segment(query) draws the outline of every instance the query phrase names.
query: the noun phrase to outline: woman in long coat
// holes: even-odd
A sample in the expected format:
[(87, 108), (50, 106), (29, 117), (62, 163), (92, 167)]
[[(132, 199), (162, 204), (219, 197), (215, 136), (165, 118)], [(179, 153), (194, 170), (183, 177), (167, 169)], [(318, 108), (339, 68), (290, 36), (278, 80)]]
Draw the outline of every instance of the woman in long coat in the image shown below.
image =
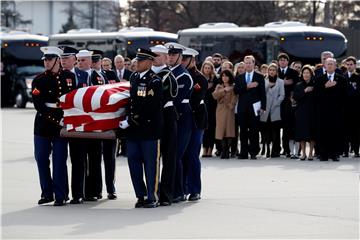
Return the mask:
[[(260, 117), (263, 127), (264, 141), (267, 147), (266, 156), (269, 157), (280, 157), (280, 138), (281, 104), (284, 99), (285, 95), (284, 85), (284, 81), (277, 76), (277, 65), (273, 63), (268, 66), (268, 73), (265, 79), (265, 86), (267, 99), (266, 100), (266, 110)], [(272, 146), (270, 151), (270, 143)]]
[(306, 142), (310, 142), (310, 150), (308, 156), (308, 160), (313, 160), (313, 151), (315, 143), (315, 129), (314, 125), (315, 111), (315, 107), (313, 91), (314, 81), (314, 71), (310, 65), (305, 65), (301, 71), (301, 81), (295, 85), (293, 97), (297, 104), (295, 112), (295, 140), (300, 142), (300, 144), (302, 155), (299, 160), (305, 160), (307, 156), (306, 151)]
[(231, 71), (226, 70), (220, 73), (221, 84), (216, 86), (215, 90), (212, 95), (217, 100), (216, 117), (216, 129), (215, 138), (222, 141), (222, 148), (221, 159), (229, 159), (229, 148), (231, 141), (235, 136), (235, 107), (237, 100), (237, 95), (234, 93), (233, 88), (234, 78)]

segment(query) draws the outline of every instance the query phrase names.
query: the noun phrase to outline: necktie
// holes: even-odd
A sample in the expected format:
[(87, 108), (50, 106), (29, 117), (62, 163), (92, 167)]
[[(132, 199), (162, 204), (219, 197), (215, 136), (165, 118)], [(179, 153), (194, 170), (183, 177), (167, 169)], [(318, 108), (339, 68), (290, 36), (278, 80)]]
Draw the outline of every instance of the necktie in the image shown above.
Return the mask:
[(118, 77), (120, 81), (122, 78), (121, 70), (119, 70), (119, 72)]
[(283, 69), (282, 68), (281, 72), (284, 77), (285, 74), (285, 70)]
[(331, 81), (332, 81), (331, 75), (328, 75), (328, 80)]
[(248, 84), (250, 81), (250, 73), (247, 73), (246, 76), (246, 83)]

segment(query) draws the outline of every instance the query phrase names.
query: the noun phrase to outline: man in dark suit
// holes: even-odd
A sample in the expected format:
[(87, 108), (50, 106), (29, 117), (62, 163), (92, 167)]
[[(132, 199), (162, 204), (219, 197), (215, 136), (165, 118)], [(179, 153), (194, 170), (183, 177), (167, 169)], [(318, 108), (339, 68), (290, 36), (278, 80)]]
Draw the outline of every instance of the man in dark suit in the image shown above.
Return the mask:
[(124, 57), (121, 55), (116, 55), (114, 59), (115, 71), (117, 76), (120, 81), (129, 81), (130, 77), (132, 73), (131, 71), (125, 68), (124, 61)]
[(266, 110), (266, 98), (264, 76), (254, 71), (255, 63), (255, 58), (251, 55), (244, 57), (246, 72), (236, 77), (235, 82), (234, 92), (239, 95), (237, 115), (237, 120), (239, 123), (240, 129), (241, 151), (239, 157), (241, 159), (248, 159), (249, 152), (251, 159), (255, 159), (260, 149), (259, 144), (259, 123), (260, 115)]
[(349, 157), (349, 144), (351, 147), (351, 149), (354, 153), (354, 157), (359, 157), (359, 148), (360, 126), (360, 75), (356, 73), (356, 57), (350, 56), (345, 61), (347, 69), (347, 72), (345, 73), (345, 77), (348, 90), (347, 93), (347, 97), (345, 105), (345, 122), (346, 132), (345, 136), (344, 143), (343, 157)]
[(218, 76), (221, 72), (221, 68), (223, 56), (219, 53), (214, 53), (212, 56), (212, 58), (216, 74), (218, 74)]
[[(289, 62), (289, 56), (285, 53), (280, 53), (278, 56), (278, 62), (279, 66), (278, 71), (278, 75), (280, 79), (283, 79), (284, 83), (285, 93), (285, 97), (281, 105), (281, 116), (283, 132), (282, 139), (282, 144), (283, 152), (286, 157), (290, 157), (290, 151), (289, 142), (290, 138), (294, 140), (294, 136), (291, 136), (293, 131), (292, 130), (294, 124), (293, 121), (294, 117), (293, 116), (294, 113), (292, 107), (291, 97), (294, 87), (299, 80), (298, 77), (298, 73), (296, 70), (292, 69), (288, 66)], [(277, 145), (276, 148), (281, 149)]]
[(325, 59), (325, 65), (327, 73), (318, 78), (315, 82), (314, 88), (314, 92), (316, 112), (316, 143), (319, 147), (320, 161), (327, 161), (329, 157), (335, 161), (339, 161), (339, 156), (343, 149), (344, 125), (344, 107), (347, 90), (345, 79), (342, 75), (335, 73), (336, 65), (336, 60), (332, 58)]
[[(332, 52), (328, 51), (325, 51), (321, 53), (321, 58), (322, 68), (315, 70), (315, 78), (318, 78), (323, 75), (327, 73), (325, 66), (325, 62), (327, 58), (334, 58), (334, 54)], [(335, 72), (339, 74), (341, 74), (341, 70), (338, 68), (336, 68)]]
[[(79, 204), (83, 203), (84, 193), (84, 182), (86, 165), (87, 159), (86, 148), (87, 140), (79, 138), (73, 138), (69, 140), (69, 148), (72, 167), (71, 172), (71, 184), (72, 200), (69, 202), (72, 204)], [(75, 74), (76, 88), (80, 88), (88, 86), (88, 76), (87, 72), (83, 71), (76, 67), (75, 67), (77, 50), (71, 47), (65, 46), (58, 47), (63, 50), (63, 54), (61, 56), (61, 65), (63, 69), (68, 70)]]

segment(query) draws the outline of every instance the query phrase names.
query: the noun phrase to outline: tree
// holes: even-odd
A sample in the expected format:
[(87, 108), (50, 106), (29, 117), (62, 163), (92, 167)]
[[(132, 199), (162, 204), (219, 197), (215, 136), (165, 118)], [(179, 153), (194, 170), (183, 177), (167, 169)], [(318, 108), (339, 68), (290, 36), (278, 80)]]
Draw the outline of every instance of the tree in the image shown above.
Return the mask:
[(17, 11), (16, 10), (16, 5), (15, 1), (2, 1), (1, 4), (1, 26), (11, 29), (15, 29), (21, 25), (25, 26), (28, 24), (32, 24), (32, 20), (23, 20), (21, 14)]
[[(116, 31), (122, 26), (121, 17), (121, 11), (119, 3), (115, 1), (76, 1), (76, 5), (71, 2), (67, 3), (70, 5), (64, 11), (69, 13), (68, 21), (63, 27), (62, 31), (68, 30), (74, 28), (94, 28), (99, 29), (103, 31)], [(85, 12), (84, 9), (89, 9)]]
[(78, 28), (77, 27), (76, 23), (74, 21), (74, 9), (73, 2), (68, 2), (69, 6), (67, 10), (65, 11), (69, 13), (68, 19), (66, 23), (62, 25), (62, 30), (59, 32), (65, 33), (69, 30), (74, 29)]
[(138, 1), (130, 0), (126, 11), (128, 18), (127, 26), (139, 26), (150, 27), (159, 30), (171, 32), (176, 32), (180, 29), (196, 27), (202, 23), (211, 22), (232, 22), (242, 26), (261, 26), (269, 22), (276, 21), (299, 21), (311, 25), (316, 25), (316, 21), (320, 25), (324, 25), (324, 20), (325, 14), (329, 21), (331, 27), (340, 26), (347, 26), (347, 18), (360, 18), (360, 3), (354, 0), (346, 1), (328, 1), (326, 7), (328, 11), (328, 16), (324, 12), (324, 4), (320, 1), (287, 1), (283, 0), (279, 1)]

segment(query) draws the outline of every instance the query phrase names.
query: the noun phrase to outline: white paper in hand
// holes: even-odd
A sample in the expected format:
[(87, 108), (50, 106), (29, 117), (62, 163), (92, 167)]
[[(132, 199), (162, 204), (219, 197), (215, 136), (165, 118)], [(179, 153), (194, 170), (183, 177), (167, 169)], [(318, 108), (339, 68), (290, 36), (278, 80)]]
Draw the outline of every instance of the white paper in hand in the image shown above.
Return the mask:
[(257, 115), (258, 117), (260, 110), (261, 106), (261, 102), (259, 101), (254, 103), (253, 104), (253, 109), (256, 117)]

